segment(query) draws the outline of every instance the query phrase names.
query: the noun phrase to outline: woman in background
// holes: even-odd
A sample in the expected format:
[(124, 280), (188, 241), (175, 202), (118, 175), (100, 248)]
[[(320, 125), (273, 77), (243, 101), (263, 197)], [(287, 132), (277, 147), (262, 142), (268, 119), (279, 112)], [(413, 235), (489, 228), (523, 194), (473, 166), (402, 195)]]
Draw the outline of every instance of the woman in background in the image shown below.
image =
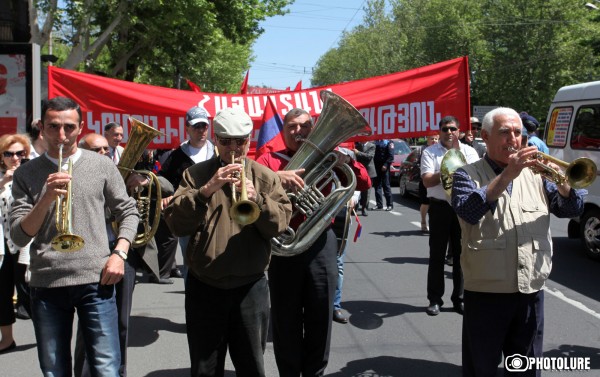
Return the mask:
[(12, 178), (14, 172), (29, 155), (31, 147), (27, 136), (18, 134), (0, 136), (0, 219), (2, 223), (0, 230), (3, 239), (0, 245), (0, 354), (14, 349), (16, 345), (13, 336), (12, 327), (15, 321), (15, 312), (13, 304), (13, 294), (17, 285), (18, 299), (17, 304), (28, 318), (30, 312), (27, 279), (26, 275), (28, 271), (29, 259), (29, 246), (19, 249), (10, 241), (8, 218), (12, 201)]

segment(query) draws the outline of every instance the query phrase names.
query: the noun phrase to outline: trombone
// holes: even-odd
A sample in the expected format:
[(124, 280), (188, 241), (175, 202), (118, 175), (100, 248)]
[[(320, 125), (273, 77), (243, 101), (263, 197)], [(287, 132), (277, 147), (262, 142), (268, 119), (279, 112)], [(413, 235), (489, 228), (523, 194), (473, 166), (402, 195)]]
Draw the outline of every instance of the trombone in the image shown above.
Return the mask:
[[(245, 175), (245, 158), (242, 157), (241, 161), (242, 167), (239, 177), (241, 190), (239, 198), (236, 191), (234, 182), (231, 183), (232, 199), (232, 206), (229, 212), (232, 219), (237, 223), (243, 226), (254, 223), (258, 218), (260, 214), (260, 210), (258, 206), (255, 202), (248, 200)], [(231, 151), (231, 162), (234, 163), (235, 159), (235, 152)]]
[[(559, 185), (568, 182), (571, 187), (577, 189), (588, 187), (593, 183), (597, 175), (597, 167), (593, 160), (584, 157), (578, 158), (569, 163), (539, 151), (532, 158), (536, 160), (536, 164), (531, 168), (535, 173), (539, 173), (547, 179)], [(565, 169), (565, 173), (556, 170), (545, 164), (544, 160), (550, 161)], [(514, 147), (508, 147), (509, 152), (514, 153), (518, 152)]]
[[(85, 242), (83, 238), (77, 235), (73, 234), (72, 227), (72, 185), (70, 180), (67, 184), (67, 193), (65, 196), (57, 195), (56, 202), (56, 224), (58, 235), (53, 238), (51, 242), (51, 246), (55, 251), (64, 252), (73, 252), (78, 251), (84, 246)], [(59, 149), (58, 172), (62, 172), (63, 148), (65, 144), (60, 144)], [(72, 176), (73, 161), (69, 159), (67, 173)]]

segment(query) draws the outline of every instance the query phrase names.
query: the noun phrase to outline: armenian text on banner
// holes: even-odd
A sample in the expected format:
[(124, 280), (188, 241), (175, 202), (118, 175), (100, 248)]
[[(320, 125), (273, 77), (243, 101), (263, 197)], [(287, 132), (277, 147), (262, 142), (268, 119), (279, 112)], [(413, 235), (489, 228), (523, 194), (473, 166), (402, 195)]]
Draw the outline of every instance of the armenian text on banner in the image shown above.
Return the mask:
[(467, 128), (470, 109), (468, 57), (462, 57), (402, 72), (337, 84), (296, 91), (288, 91), (266, 94), (227, 94), (196, 92), (159, 87), (119, 80), (49, 66), (49, 98), (60, 96), (70, 97), (81, 105), (85, 125), (84, 132), (102, 133), (102, 126), (110, 121), (124, 125), (124, 143), (128, 136), (128, 117), (132, 116), (164, 133), (153, 141), (149, 148), (174, 148), (186, 139), (185, 130), (185, 112), (193, 106), (204, 106), (212, 118), (220, 110), (227, 107), (240, 106), (254, 119), (255, 127), (252, 138), (254, 148), (263, 119), (263, 113), (269, 98), (282, 119), (291, 108), (300, 107), (317, 116), (321, 113), (322, 105), (319, 94), (321, 90), (330, 90), (340, 95), (357, 108), (369, 123), (373, 131), (371, 136), (358, 138), (354, 140), (367, 140), (401, 138), (423, 136), (438, 129), (438, 122), (443, 116), (453, 115), (459, 119), (462, 128)]

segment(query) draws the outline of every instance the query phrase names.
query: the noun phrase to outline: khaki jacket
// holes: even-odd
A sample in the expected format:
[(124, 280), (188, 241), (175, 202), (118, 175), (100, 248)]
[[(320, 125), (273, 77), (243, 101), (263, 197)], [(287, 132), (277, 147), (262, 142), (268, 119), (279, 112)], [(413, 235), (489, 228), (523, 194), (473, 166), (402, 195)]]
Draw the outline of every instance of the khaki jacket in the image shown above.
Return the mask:
[(242, 227), (230, 218), (231, 198), (231, 186), (226, 185), (206, 199), (198, 190), (205, 185), (221, 166), (221, 160), (217, 157), (191, 166), (186, 170), (172, 201), (165, 210), (165, 220), (175, 236), (191, 235), (186, 252), (186, 263), (191, 273), (202, 282), (221, 289), (232, 289), (252, 282), (263, 276), (269, 264), (271, 252), (271, 238), (278, 236), (286, 229), (291, 217), (291, 204), (281, 184), (279, 177), (269, 169), (247, 158), (245, 176), (252, 181), (258, 195), (258, 205), (261, 210), (261, 214), (255, 223)]
[[(506, 191), (499, 197), (495, 212), (488, 211), (478, 224), (472, 225), (459, 218), (462, 230), (462, 249), (461, 262), (464, 278), (464, 288), (471, 291), (482, 292), (509, 293), (517, 292), (528, 293), (539, 291), (543, 287), (552, 267), (552, 243), (549, 225), (550, 219), (548, 201), (544, 191), (541, 177), (532, 173), (530, 169), (524, 169), (514, 181), (510, 197)], [(484, 159), (463, 167), (478, 187), (486, 186), (497, 176)]]

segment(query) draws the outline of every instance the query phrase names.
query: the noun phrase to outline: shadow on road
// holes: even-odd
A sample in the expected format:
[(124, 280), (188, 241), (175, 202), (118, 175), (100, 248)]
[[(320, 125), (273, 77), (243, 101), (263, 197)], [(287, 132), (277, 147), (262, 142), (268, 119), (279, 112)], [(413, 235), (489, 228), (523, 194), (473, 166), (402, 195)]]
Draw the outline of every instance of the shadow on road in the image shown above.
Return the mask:
[(411, 236), (415, 236), (426, 235), (419, 230), (410, 230), (408, 231), (394, 231), (374, 232), (370, 232), (370, 234), (380, 236), (382, 236), (386, 238), (391, 237)]
[(543, 357), (590, 357), (590, 365), (591, 369), (600, 369), (600, 349), (583, 346), (562, 344), (557, 348), (543, 352)]
[(153, 343), (159, 338), (159, 331), (167, 331), (175, 333), (186, 334), (186, 328), (185, 324), (176, 323), (166, 319), (153, 317), (131, 316), (130, 321), (130, 334), (137, 334), (134, 336), (129, 336), (129, 347), (143, 347)]
[(390, 258), (384, 258), (383, 261), (384, 261), (395, 264), (417, 264), (428, 265), (429, 261), (428, 257), (419, 258), (415, 257), (392, 257)]
[(552, 280), (596, 301), (600, 301), (600, 291), (598, 288), (600, 285), (600, 263), (587, 257), (581, 249), (580, 239), (570, 239), (566, 237), (553, 237), (554, 250), (552, 271), (549, 278)]
[(328, 377), (370, 377), (374, 376), (383, 377), (405, 376), (418, 377), (445, 376), (445, 377), (460, 376), (462, 367), (453, 364), (424, 360), (387, 356), (379, 356), (373, 358), (351, 361), (338, 372), (331, 374), (327, 374)]
[(379, 328), (383, 323), (384, 318), (394, 317), (405, 313), (418, 312), (424, 311), (422, 307), (417, 307), (410, 305), (399, 303), (393, 303), (377, 301), (344, 301), (344, 308), (350, 315), (349, 320), (350, 324), (358, 328), (366, 330), (373, 330)]

